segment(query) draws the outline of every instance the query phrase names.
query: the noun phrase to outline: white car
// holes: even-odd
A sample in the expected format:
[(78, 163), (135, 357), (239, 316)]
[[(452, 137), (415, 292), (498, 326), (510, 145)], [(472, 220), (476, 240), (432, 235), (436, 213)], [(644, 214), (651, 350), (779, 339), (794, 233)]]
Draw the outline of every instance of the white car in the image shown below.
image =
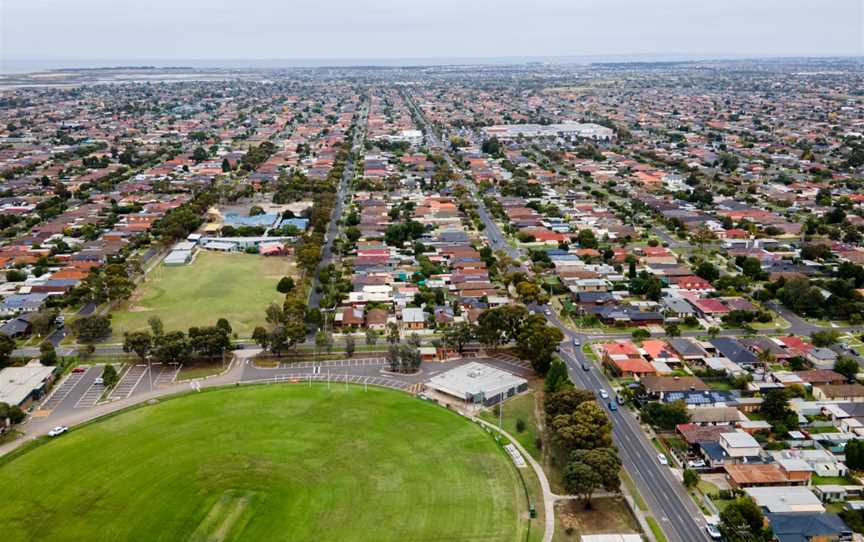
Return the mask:
[(545, 315), (550, 316), (551, 314), (551, 310), (547, 308), (547, 309), (544, 310)]
[(669, 465), (667, 457), (664, 454), (660, 453), (662, 454), (658, 454), (658, 460), (661, 465)]
[(98, 377), (94, 380), (94, 384), (98, 385), (102, 385), (104, 384), (104, 380), (102, 377)]
[(55, 437), (60, 435), (68, 431), (68, 427), (64, 426), (57, 426), (48, 432), (48, 436), (51, 437)]
[(706, 531), (711, 538), (719, 540), (723, 537), (717, 526), (710, 524), (706, 524)]
[(577, 338), (575, 339), (573, 339), (573, 345), (576, 347), (580, 347), (581, 345), (581, 341)]
[(688, 467), (693, 468), (702, 468), (706, 466), (706, 464), (704, 460), (692, 460), (688, 462)]
[(609, 394), (604, 390), (600, 389), (599, 393), (602, 399), (607, 399), (609, 398)]

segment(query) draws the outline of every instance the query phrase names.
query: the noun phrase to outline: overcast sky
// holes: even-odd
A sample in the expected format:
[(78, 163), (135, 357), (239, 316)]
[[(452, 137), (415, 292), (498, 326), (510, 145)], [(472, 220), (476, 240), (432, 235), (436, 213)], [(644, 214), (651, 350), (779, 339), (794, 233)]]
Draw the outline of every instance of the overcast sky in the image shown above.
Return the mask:
[(0, 0), (0, 59), (18, 59), (266, 59), (506, 57), (660, 54), (755, 56), (787, 56), (864, 55), (864, 0), (426, 0), (69, 0)]

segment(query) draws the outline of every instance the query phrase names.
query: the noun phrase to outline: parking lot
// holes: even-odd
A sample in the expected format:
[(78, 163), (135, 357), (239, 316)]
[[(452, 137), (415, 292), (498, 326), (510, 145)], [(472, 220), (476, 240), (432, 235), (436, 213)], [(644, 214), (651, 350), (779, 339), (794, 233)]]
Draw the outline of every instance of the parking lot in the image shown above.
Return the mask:
[(153, 388), (173, 383), (179, 371), (179, 365), (171, 365), (153, 364), (149, 369), (147, 365), (139, 364), (130, 367), (122, 374), (117, 384), (111, 392), (109, 397), (111, 400), (124, 399), (136, 393), (142, 393), (151, 390), (151, 378)]
[(84, 367), (82, 372), (71, 372), (58, 384), (54, 388), (48, 397), (41, 405), (41, 410), (49, 412), (53, 412), (57, 411), (62, 412), (75, 408), (82, 399), (92, 388), (96, 378), (102, 375), (103, 365), (93, 365), (95, 366)]

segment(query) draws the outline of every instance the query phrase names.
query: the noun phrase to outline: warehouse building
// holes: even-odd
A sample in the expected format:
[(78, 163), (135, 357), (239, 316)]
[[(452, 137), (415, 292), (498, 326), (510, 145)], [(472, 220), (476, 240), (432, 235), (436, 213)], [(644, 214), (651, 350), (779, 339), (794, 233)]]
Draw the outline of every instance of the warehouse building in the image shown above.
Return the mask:
[(471, 362), (435, 376), (429, 382), (427, 386), (437, 391), (462, 400), (468, 403), (473, 403), (491, 406), (528, 389), (528, 381), (502, 370), (476, 362)]

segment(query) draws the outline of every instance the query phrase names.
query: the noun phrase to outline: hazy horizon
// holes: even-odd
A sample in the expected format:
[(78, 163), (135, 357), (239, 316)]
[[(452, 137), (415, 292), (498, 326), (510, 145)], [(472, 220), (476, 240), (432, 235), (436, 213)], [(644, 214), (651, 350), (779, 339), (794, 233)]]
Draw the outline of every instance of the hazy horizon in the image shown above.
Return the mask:
[(447, 0), (432, 3), (407, 0), (298, 0), (290, 2), (271, 0), (186, 0), (152, 0), (144, 4), (107, 0), (0, 0), (0, 72), (15, 73), (24, 65), (63, 68), (87, 67), (63, 64), (73, 62), (91, 65), (116, 61), (129, 65), (157, 61), (167, 66), (188, 62), (211, 63), (275, 62), (308, 65), (332, 65), (348, 61), (375, 61), (385, 65), (401, 59), (423, 64), (431, 60), (559, 59), (600, 57), (628, 59), (667, 57), (693, 59), (804, 57), (855, 57), (864, 55), (864, 1), (825, 0), (817, 5), (805, 0), (734, 0), (706, 3), (687, 0), (581, 0), (539, 0), (529, 5), (517, 0), (477, 0), (469, 3)]
[(419, 67), (473, 65), (506, 65), (539, 62), (553, 64), (581, 64), (617, 62), (679, 62), (808, 59), (864, 59), (864, 55), (796, 55), (758, 56), (723, 54), (692, 55), (669, 53), (657, 54), (644, 53), (640, 54), (549, 56), (523, 57), (426, 57), (404, 58), (246, 58), (209, 59), (105, 58), (73, 59), (0, 58), (0, 75), (23, 74), (50, 71), (145, 67), (164, 68), (185, 67), (199, 69), (279, 69), (302, 68), (374, 67), (390, 68), (403, 67)]

